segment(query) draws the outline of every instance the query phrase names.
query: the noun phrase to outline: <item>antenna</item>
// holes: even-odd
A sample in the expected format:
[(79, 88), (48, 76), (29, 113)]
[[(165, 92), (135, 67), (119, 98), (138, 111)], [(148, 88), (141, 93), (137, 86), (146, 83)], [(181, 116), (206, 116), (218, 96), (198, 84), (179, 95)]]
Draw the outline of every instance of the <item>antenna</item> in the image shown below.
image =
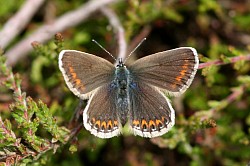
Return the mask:
[(140, 42), (131, 52), (126, 58), (124, 61), (125, 64), (126, 61), (136, 50), (146, 39), (147, 38), (143, 38)]
[(93, 42), (95, 43), (100, 47), (107, 53), (116, 61), (116, 58), (109, 52), (100, 44), (95, 40), (93, 38), (92, 41)]

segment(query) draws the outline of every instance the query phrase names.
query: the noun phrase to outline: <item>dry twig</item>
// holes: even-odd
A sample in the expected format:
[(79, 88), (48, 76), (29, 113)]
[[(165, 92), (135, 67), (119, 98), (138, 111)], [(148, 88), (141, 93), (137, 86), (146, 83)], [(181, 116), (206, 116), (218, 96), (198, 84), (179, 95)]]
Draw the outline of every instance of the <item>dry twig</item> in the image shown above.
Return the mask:
[(44, 2), (46, 0), (27, 0), (20, 10), (11, 18), (5, 24), (0, 32), (0, 46), (2, 49), (6, 48), (11, 41), (22, 31), (29, 22), (33, 16)]
[(120, 58), (124, 60), (126, 58), (127, 46), (125, 38), (124, 29), (121, 24), (118, 17), (112, 10), (105, 7), (101, 8), (101, 10), (107, 18), (108, 18), (109, 22), (115, 31), (116, 35), (117, 35), (118, 43), (119, 52), (118, 55), (117, 60), (120, 59)]
[(81, 23), (92, 13), (98, 9), (108, 4), (116, 2), (119, 2), (119, 0), (93, 0), (88, 2), (79, 8), (71, 12), (69, 12), (60, 17), (51, 24), (47, 24), (42, 26), (34, 32), (29, 36), (18, 43), (10, 50), (6, 52), (7, 60), (8, 65), (14, 66), (19, 60), (28, 54), (32, 49), (31, 43), (34, 41), (39, 41), (37, 42), (43, 43), (50, 39), (55, 33), (60, 32), (70, 27), (73, 27)]
[(224, 65), (230, 63), (235, 63), (242, 60), (245, 61), (250, 61), (250, 55), (245, 55), (247, 56), (238, 56), (227, 59), (229, 60), (229, 62), (225, 62), (222, 60), (217, 60), (209, 62), (207, 62), (199, 64), (199, 65), (198, 69), (207, 68), (205, 67), (215, 66)]

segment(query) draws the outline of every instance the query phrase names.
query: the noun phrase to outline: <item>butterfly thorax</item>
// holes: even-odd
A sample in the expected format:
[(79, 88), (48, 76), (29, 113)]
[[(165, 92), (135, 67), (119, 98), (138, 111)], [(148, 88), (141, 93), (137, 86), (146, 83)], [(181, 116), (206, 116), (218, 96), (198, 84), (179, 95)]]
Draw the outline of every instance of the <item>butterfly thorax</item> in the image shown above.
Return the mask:
[(120, 119), (122, 125), (126, 125), (125, 124), (127, 121), (128, 109), (129, 111), (128, 104), (129, 99), (128, 92), (128, 82), (129, 72), (124, 64), (120, 64), (120, 62), (117, 66), (115, 74), (114, 84), (115, 82), (117, 89), (116, 104), (117, 102), (118, 115)]

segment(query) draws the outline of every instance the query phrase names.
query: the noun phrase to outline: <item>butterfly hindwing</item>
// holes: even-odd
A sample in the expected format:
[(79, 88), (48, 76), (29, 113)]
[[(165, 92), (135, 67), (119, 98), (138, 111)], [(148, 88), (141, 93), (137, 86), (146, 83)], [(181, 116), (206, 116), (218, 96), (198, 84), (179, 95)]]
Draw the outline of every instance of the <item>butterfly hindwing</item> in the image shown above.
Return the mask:
[(159, 136), (164, 134), (171, 129), (175, 122), (175, 114), (173, 109), (169, 101), (161, 91), (150, 85), (144, 83), (138, 82), (132, 82), (130, 85), (130, 104), (131, 108), (130, 113), (129, 120), (132, 131), (135, 135), (139, 135), (139, 136), (152, 138), (153, 137)]
[(116, 102), (116, 90), (113, 88), (108, 84), (101, 87), (96, 90), (95, 91), (90, 98), (86, 107), (85, 108), (83, 116), (84, 125), (86, 129), (96, 136), (102, 138), (111, 138), (111, 137), (119, 135), (121, 130), (121, 126), (120, 121), (118, 117), (118, 110), (115, 100)]

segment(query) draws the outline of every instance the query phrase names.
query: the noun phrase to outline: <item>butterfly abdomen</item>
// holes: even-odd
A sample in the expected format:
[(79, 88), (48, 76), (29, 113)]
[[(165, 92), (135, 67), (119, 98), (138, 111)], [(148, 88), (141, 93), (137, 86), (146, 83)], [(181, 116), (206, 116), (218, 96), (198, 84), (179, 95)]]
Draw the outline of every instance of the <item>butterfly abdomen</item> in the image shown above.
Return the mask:
[(118, 110), (118, 114), (120, 121), (123, 126), (126, 124), (127, 120), (128, 113), (129, 109), (128, 96), (128, 71), (125, 66), (118, 66), (116, 71), (115, 80), (117, 87), (117, 92), (118, 90), (117, 96), (117, 100), (116, 102)]

